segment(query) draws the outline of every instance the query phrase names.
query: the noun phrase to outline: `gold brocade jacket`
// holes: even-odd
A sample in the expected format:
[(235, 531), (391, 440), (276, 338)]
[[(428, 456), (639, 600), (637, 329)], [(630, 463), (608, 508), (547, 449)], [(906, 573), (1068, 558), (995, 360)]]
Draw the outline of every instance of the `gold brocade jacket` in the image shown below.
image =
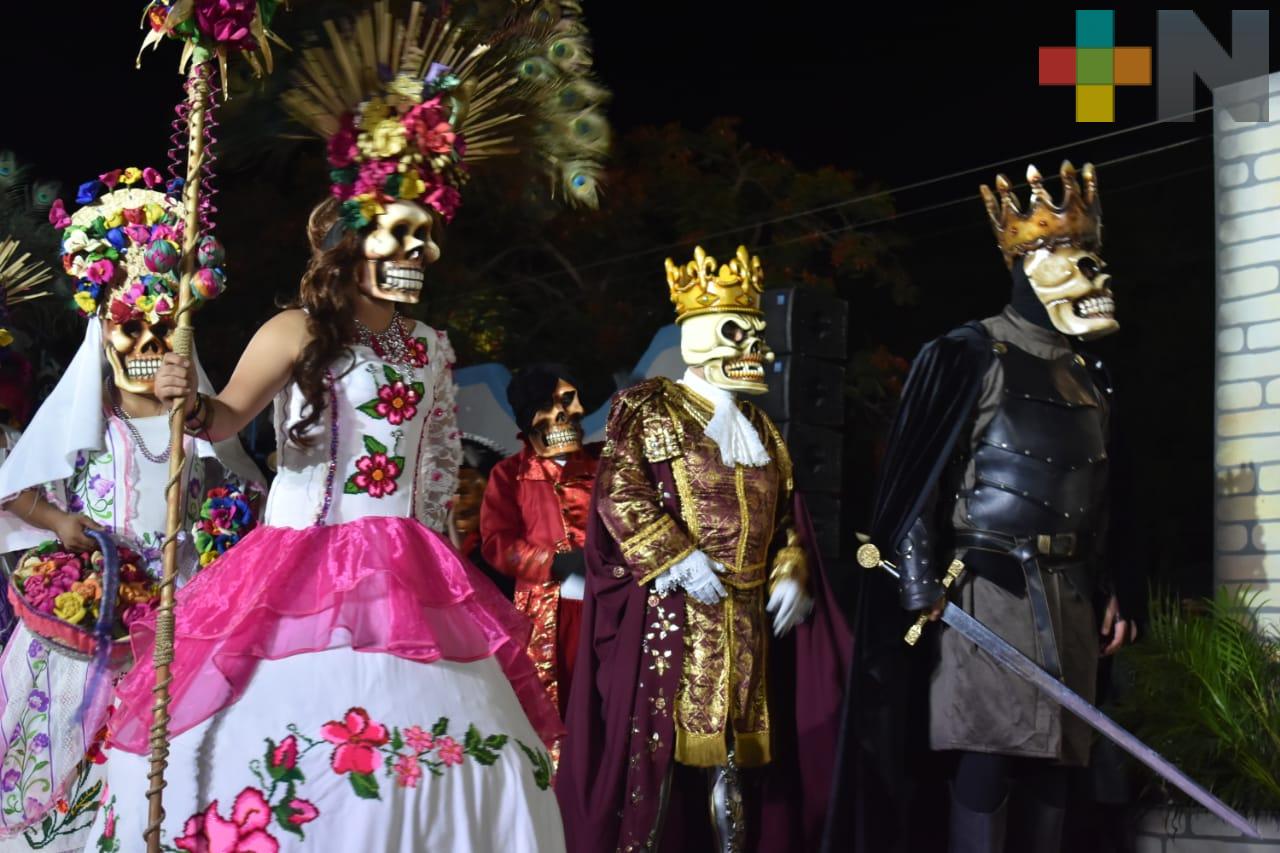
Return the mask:
[[(807, 584), (807, 568), (790, 522), (792, 472), (789, 454), (775, 425), (761, 410), (744, 400), (737, 403), (757, 431), (772, 461), (763, 466), (724, 465), (717, 445), (704, 432), (713, 412), (712, 404), (684, 386), (659, 377), (639, 384), (616, 397), (598, 472), (597, 510), (637, 582), (645, 586), (698, 548), (722, 567), (719, 576), (729, 594), (716, 605), (704, 605), (684, 595), (685, 625), (682, 666), (674, 711), (676, 761), (693, 766), (724, 766), (731, 748), (738, 766), (757, 766), (770, 762), (770, 728), (767, 698), (767, 648), (771, 633), (764, 608), (766, 586), (788, 576)], [(674, 489), (680, 510), (678, 517), (667, 510)]]

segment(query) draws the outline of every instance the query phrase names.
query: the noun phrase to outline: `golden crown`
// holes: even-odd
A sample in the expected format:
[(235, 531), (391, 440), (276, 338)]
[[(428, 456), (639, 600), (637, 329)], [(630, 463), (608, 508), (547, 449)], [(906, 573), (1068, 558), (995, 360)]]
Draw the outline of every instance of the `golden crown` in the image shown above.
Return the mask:
[(665, 263), (671, 301), (676, 305), (676, 323), (701, 314), (730, 312), (763, 315), (761, 307), (764, 273), (758, 257), (750, 255), (745, 246), (739, 246), (735, 258), (717, 268), (717, 261), (699, 246), (695, 248), (693, 260), (678, 267), (669, 257)]
[(1033, 164), (1027, 167), (1027, 180), (1031, 190), (1031, 202), (1026, 214), (1022, 212), (1008, 180), (1003, 174), (997, 174), (995, 194), (987, 185), (981, 185), (980, 191), (1006, 264), (1011, 266), (1015, 258), (1040, 249), (1068, 245), (1095, 251), (1101, 248), (1101, 215), (1095, 170), (1092, 164), (1085, 164), (1082, 171), (1083, 191), (1076, 177), (1076, 168), (1065, 160), (1059, 170), (1064, 190), (1061, 205), (1056, 205), (1043, 185), (1043, 177)]

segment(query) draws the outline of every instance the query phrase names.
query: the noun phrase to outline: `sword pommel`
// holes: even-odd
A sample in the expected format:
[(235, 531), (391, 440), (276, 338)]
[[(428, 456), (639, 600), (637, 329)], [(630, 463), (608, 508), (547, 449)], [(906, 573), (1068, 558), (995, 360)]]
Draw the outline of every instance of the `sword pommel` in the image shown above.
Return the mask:
[(865, 569), (872, 569), (879, 568), (882, 562), (881, 558), (881, 554), (877, 546), (872, 543), (868, 542), (859, 547), (856, 553), (856, 558), (859, 565)]

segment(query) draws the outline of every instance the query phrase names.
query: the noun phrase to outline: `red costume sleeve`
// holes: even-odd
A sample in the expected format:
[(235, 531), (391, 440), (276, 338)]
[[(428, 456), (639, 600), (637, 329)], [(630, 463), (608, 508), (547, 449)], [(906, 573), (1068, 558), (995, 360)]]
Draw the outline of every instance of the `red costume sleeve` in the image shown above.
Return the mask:
[(551, 579), (551, 565), (555, 555), (554, 550), (534, 544), (526, 538), (524, 520), (520, 509), (519, 494), (520, 485), (514, 475), (519, 469), (521, 458), (518, 454), (500, 463), (492, 470), (485, 491), (480, 514), (481, 548), (484, 559), (497, 570), (504, 574), (529, 583), (544, 583)]

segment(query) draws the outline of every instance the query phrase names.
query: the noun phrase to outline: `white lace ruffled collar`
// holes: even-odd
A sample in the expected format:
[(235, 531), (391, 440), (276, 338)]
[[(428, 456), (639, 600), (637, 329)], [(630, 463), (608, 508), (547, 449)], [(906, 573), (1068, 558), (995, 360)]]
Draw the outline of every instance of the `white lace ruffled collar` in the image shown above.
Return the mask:
[(742, 465), (753, 467), (761, 467), (770, 463), (771, 459), (761, 441), (758, 433), (747, 417), (737, 407), (734, 395), (730, 392), (709, 383), (689, 368), (678, 382), (713, 404), (714, 412), (705, 429), (705, 433), (719, 448), (722, 462), (727, 466)]

